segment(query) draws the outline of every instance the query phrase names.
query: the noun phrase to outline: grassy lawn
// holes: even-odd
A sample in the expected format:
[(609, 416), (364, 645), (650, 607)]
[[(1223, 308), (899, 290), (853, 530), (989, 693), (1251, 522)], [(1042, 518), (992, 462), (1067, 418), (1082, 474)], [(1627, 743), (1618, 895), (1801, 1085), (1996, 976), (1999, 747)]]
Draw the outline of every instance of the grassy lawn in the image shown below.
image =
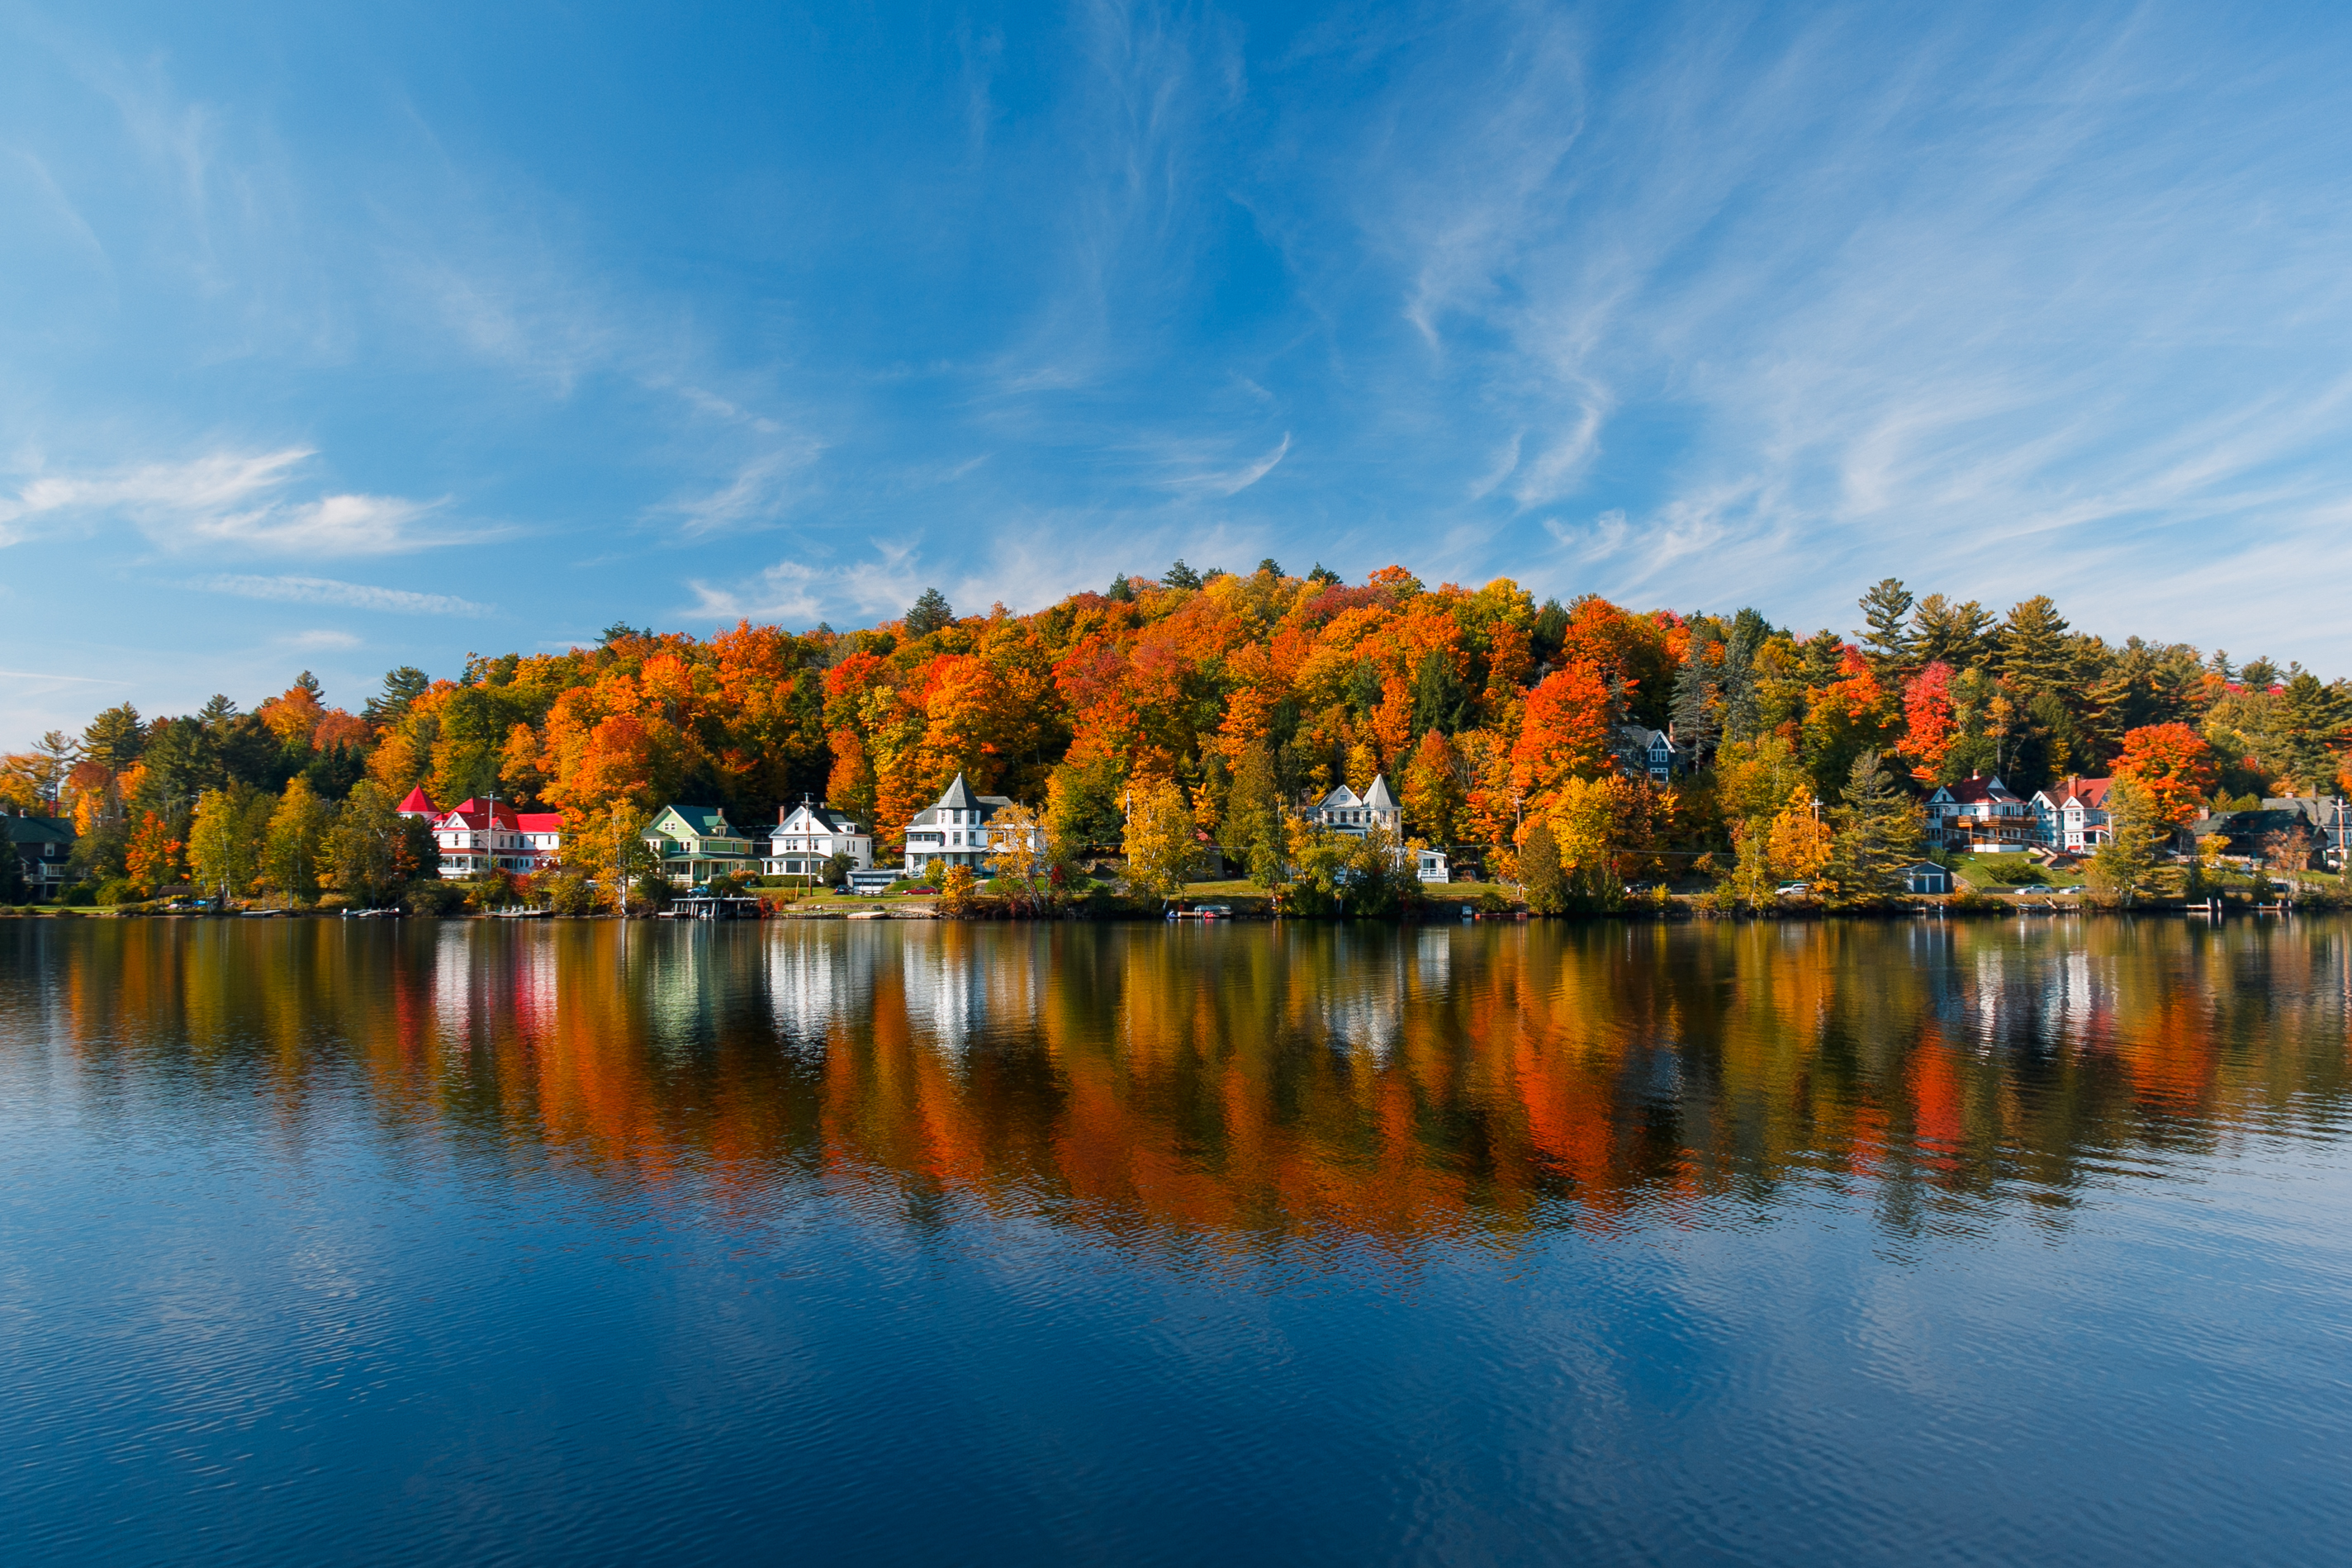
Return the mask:
[[(1955, 857), (1954, 873), (1979, 891), (1999, 893), (2036, 888), (2074, 889), (2082, 886), (2084, 879), (2080, 869), (2062, 870), (2041, 864), (2021, 854), (1969, 854)], [(2005, 872), (2011, 873), (2009, 879), (1999, 873)]]

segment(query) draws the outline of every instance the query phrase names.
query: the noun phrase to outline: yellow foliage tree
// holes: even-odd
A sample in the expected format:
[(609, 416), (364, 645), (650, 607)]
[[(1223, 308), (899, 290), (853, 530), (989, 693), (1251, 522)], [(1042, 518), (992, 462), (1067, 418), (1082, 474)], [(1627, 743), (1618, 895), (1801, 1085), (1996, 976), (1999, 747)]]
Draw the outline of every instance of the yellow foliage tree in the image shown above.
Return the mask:
[(1196, 849), (1192, 814), (1182, 790), (1171, 780), (1158, 779), (1135, 784), (1123, 843), (1129, 882), (1165, 900), (1177, 894), (1194, 863)]

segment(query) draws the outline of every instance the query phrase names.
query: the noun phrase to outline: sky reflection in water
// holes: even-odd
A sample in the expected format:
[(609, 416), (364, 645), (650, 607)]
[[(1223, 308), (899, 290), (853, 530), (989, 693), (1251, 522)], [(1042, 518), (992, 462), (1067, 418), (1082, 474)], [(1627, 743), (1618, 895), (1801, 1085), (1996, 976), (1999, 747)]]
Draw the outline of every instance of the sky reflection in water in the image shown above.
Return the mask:
[(39, 1559), (717, 1558), (791, 1551), (890, 1559), (1804, 1561), (2202, 1561), (2281, 1555), (2352, 1523), (2352, 1272), (2345, 1132), (2349, 927), (2136, 920), (2025, 925), (1225, 928), (780, 925), (702, 929), (206, 922), (0, 925), (0, 1437), (14, 1455), (0, 1497)]

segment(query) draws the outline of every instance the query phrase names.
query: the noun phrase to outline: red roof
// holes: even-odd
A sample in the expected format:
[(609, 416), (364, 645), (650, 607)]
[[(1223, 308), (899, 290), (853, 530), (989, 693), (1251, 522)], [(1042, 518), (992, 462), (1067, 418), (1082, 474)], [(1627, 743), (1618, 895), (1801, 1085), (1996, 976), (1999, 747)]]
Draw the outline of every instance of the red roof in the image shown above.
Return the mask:
[(562, 814), (558, 812), (540, 812), (536, 813), (518, 813), (515, 819), (519, 831), (529, 833), (560, 833), (562, 827)]
[(414, 788), (399, 804), (395, 810), (404, 814), (421, 814), (428, 816), (437, 816), (441, 813), (419, 786)]
[[(486, 810), (482, 801), (470, 798), (443, 815), (441, 823), (446, 823), (448, 818), (458, 818), (466, 828), (478, 830), (485, 827)], [(516, 814), (510, 806), (500, 801), (495, 808), (496, 821), (500, 825), (520, 831)]]
[(1957, 803), (1974, 803), (1998, 800), (2011, 800), (2016, 799), (1999, 778), (1988, 779), (1973, 777), (1944, 787), (1950, 799)]
[(2105, 810), (2112, 779), (2077, 779), (2053, 789), (2053, 797), (2062, 808), (2072, 799), (2093, 810)]

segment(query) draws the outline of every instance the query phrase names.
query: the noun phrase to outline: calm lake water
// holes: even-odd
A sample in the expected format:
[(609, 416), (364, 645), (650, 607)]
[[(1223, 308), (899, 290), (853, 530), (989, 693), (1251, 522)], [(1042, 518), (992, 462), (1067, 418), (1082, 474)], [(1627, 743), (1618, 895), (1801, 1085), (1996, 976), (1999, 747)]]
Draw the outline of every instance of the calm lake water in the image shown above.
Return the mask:
[(689, 928), (296, 922), (0, 922), (0, 1554), (12, 1563), (841, 1560), (890, 1562), (2298, 1563), (2333, 1558), (2352, 1536), (2352, 926), (2334, 921), (2195, 927), (2177, 918), (1994, 924), (1370, 928), (785, 924)]

